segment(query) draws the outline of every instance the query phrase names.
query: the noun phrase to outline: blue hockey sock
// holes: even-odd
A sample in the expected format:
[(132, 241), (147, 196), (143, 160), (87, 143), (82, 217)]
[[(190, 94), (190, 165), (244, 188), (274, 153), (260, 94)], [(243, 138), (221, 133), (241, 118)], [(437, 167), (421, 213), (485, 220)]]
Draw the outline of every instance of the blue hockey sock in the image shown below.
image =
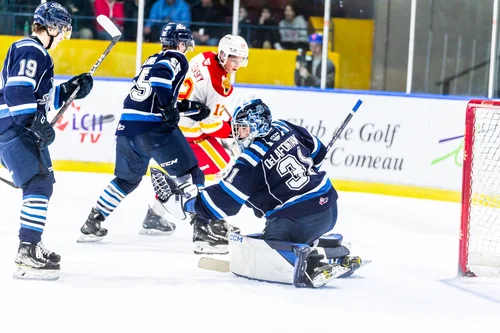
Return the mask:
[(106, 187), (101, 195), (98, 200), (95, 208), (101, 212), (105, 217), (109, 216), (117, 207), (120, 203), (127, 195), (114, 181), (111, 181), (107, 187)]
[(41, 236), (45, 226), (48, 204), (49, 201), (47, 197), (42, 195), (27, 195), (23, 197), (23, 205), (21, 211), (20, 219), (21, 227), (19, 231), (19, 237), (20, 241), (33, 243), (37, 243), (41, 241)]

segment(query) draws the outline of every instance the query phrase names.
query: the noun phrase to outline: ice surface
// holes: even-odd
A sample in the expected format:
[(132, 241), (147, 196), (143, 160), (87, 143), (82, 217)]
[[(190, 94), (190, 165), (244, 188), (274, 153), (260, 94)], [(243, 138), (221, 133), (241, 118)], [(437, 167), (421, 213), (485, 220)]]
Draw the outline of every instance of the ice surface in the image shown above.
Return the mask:
[[(2, 217), (0, 227), (0, 333), (41, 332), (260, 332), (498, 332), (500, 325), (500, 279), (457, 279), (459, 204), (351, 193), (340, 193), (338, 222), (334, 230), (344, 235), (344, 239), (352, 243), (353, 253), (374, 261), (357, 273), (356, 278), (337, 280), (320, 290), (307, 290), (281, 285), (250, 281), (228, 274), (205, 271), (197, 268), (198, 257), (192, 253), (191, 230), (189, 223), (179, 223), (177, 232), (171, 236), (139, 236), (140, 223), (153, 196), (149, 179), (145, 178), (139, 188), (127, 198), (105, 223), (110, 232), (104, 242), (97, 244), (76, 244), (79, 229), (103, 189), (111, 179), (111, 175), (58, 172), (44, 236), (44, 245), (63, 255), (61, 278), (54, 282), (13, 280), (14, 259), (18, 244), (17, 235), (21, 193), (0, 183)], [(260, 232), (264, 221), (255, 218), (246, 208), (230, 221), (245, 233)]]

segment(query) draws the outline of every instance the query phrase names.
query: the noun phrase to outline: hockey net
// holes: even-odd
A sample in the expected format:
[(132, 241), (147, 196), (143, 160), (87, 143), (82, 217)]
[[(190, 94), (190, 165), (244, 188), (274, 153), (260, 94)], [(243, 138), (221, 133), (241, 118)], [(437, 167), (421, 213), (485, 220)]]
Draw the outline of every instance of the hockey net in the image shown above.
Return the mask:
[(464, 157), (462, 187), (462, 202), (461, 225), (459, 252), (459, 275), (466, 276), (500, 276), (500, 102), (490, 101), (473, 100), (468, 103), (466, 114), (466, 128), (464, 142)]

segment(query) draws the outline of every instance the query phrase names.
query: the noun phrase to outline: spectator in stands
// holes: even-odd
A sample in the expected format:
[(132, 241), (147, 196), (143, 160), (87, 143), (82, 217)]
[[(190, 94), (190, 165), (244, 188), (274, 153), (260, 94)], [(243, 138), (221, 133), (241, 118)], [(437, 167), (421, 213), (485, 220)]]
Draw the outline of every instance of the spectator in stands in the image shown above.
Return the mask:
[[(72, 38), (87, 39), (92, 39), (94, 35), (94, 20), (89, 18), (85, 19), (78, 19), (74, 18), (73, 27)], [(91, 4), (89, 0), (68, 0), (64, 5), (70, 12), (72, 16), (81, 16), (94, 17), (94, 11)]]
[(191, 22), (191, 13), (188, 4), (183, 0), (157, 0), (150, 9), (149, 20), (145, 23), (144, 32), (146, 39), (156, 43), (159, 39), (162, 27), (167, 23), (172, 21), (184, 24), (184, 25), (189, 26)]
[[(123, 32), (123, 27), (125, 15), (124, 8), (124, 2), (115, 0), (95, 0), (95, 16), (104, 15), (110, 18), (116, 25)], [(97, 38), (111, 40), (111, 36), (98, 24), (96, 23)]]
[(253, 47), (260, 48), (264, 48), (269, 49), (274, 48), (280, 50), (284, 48), (281, 45), (279, 40), (278, 25), (277, 21), (272, 17), (272, 13), (270, 7), (263, 7), (261, 10), (259, 19), (258, 24), (259, 28), (253, 30), (253, 34), (252, 43)]
[(297, 49), (301, 48), (305, 49), (307, 48), (308, 38), (307, 23), (302, 15), (297, 15), (296, 11), (292, 5), (286, 5), (284, 9), (284, 19), (279, 22), (279, 30), (281, 37), (281, 45), (286, 49)]
[[(124, 5), (125, 17), (131, 20), (125, 21), (124, 26), (124, 33), (122, 39), (126, 41), (135, 41), (136, 39), (137, 24), (138, 12), (138, 0), (124, 0)], [(146, 14), (143, 15), (146, 17)]]
[(238, 34), (250, 43), (251, 38), (250, 33), (251, 35), (251, 28), (247, 26), (253, 24), (251, 20), (248, 16), (248, 13), (247, 8), (241, 5), (239, 11), (239, 30)]
[[(196, 45), (203, 45), (216, 46), (225, 33), (223, 28), (212, 25), (214, 24), (226, 22), (227, 17), (231, 15), (229, 10), (225, 7), (211, 0), (201, 0), (199, 4), (192, 6), (191, 11), (193, 24), (191, 28)], [(208, 24), (202, 24), (204, 23), (210, 23)]]
[[(322, 50), (323, 37), (322, 34), (314, 33), (309, 38), (309, 48), (313, 56), (302, 54), (297, 57), (297, 62), (295, 72), (295, 85), (302, 87), (320, 87), (321, 78)], [(327, 58), (326, 88), (334, 88), (335, 67), (332, 61)]]

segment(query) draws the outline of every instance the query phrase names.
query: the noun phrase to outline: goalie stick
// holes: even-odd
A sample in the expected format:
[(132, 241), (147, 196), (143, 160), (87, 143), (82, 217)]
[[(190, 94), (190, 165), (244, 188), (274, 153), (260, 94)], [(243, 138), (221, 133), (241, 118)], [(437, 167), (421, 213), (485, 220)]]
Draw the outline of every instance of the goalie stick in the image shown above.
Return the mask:
[[(111, 50), (116, 44), (123, 34), (120, 31), (108, 17), (103, 15), (99, 15), (96, 20), (102, 28), (103, 27), (105, 31), (111, 35), (112, 39), (111, 43), (109, 45), (89, 71), (92, 76), (102, 62), (110, 52)], [(73, 102), (80, 88), (79, 89), (79, 85), (75, 90), (70, 96), (68, 100), (64, 102), (63, 106), (61, 108), (51, 121), (51, 125), (53, 126), (57, 123), (64, 113)], [(0, 177), (0, 181), (14, 188), (18, 188), (13, 182), (2, 177)]]
[[(230, 272), (230, 261), (226, 260), (207, 257), (201, 257), (198, 263), (198, 267), (202, 269), (219, 272), (224, 273)], [(360, 267), (358, 269), (362, 267), (367, 265), (373, 261), (369, 260), (362, 260), (361, 263)], [(342, 276), (338, 277), (342, 279)]]
[(351, 110), (348, 115), (341, 124), (339, 128), (335, 131), (331, 140), (326, 147), (327, 151), (329, 151), (333, 145), (340, 136), (340, 135), (343, 131), (354, 115), (362, 104), (362, 100), (358, 99), (358, 100)]

